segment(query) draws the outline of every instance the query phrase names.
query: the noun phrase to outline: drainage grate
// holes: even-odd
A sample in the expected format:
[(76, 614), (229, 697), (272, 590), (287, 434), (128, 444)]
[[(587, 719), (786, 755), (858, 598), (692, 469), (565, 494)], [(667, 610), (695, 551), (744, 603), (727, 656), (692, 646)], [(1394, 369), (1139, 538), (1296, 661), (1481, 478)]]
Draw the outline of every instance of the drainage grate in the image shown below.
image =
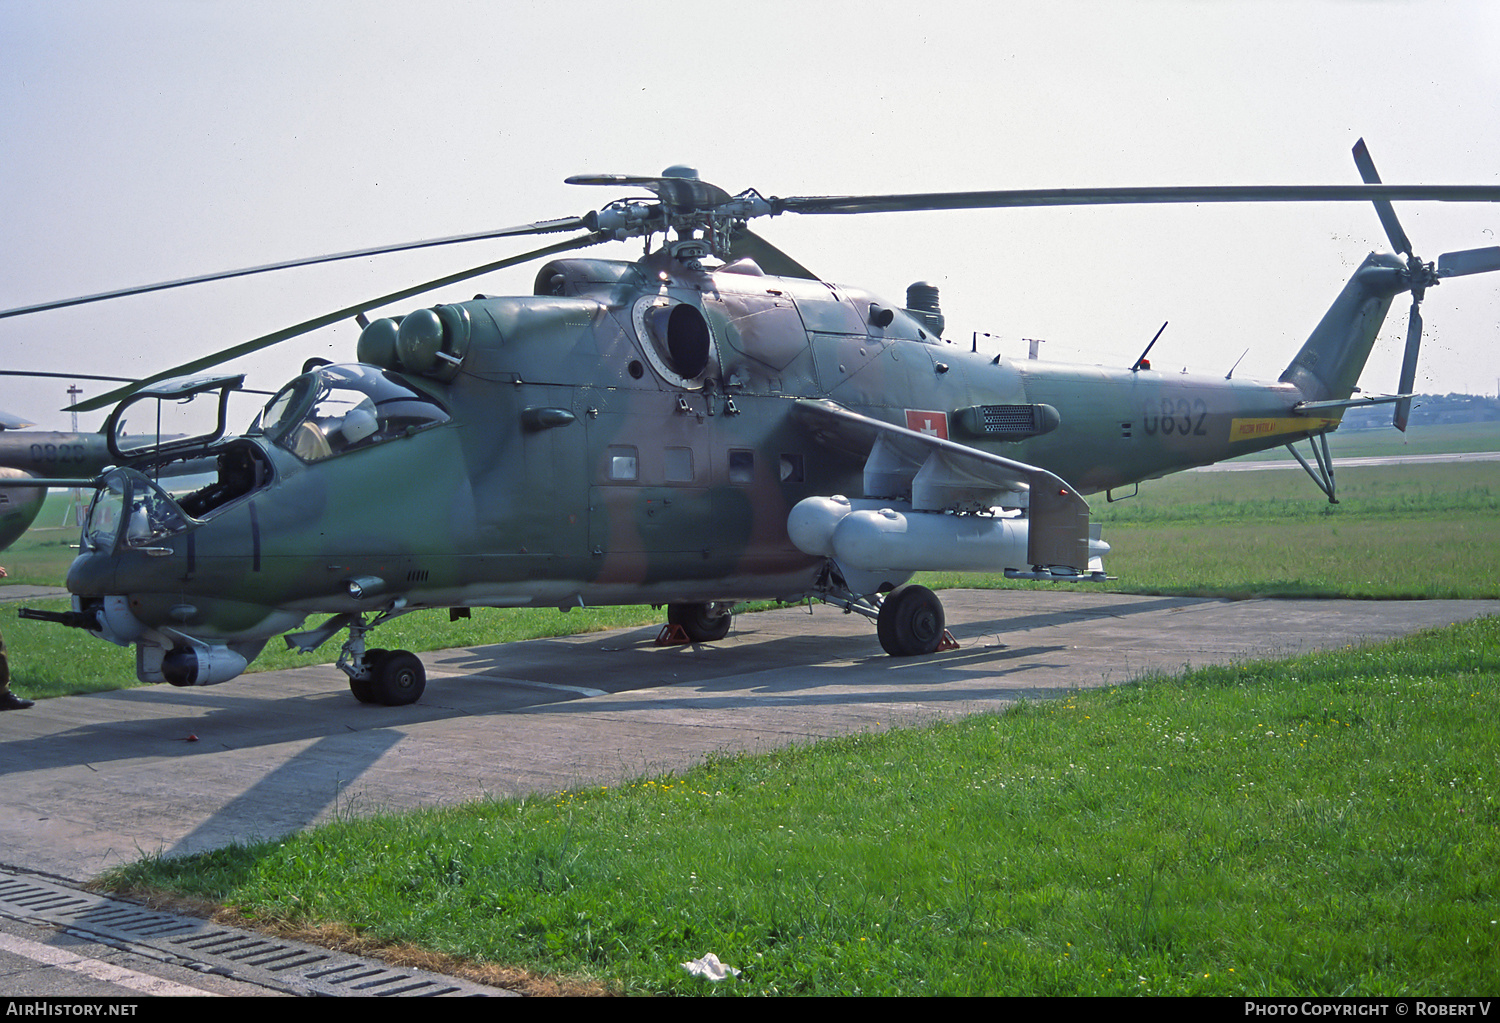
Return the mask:
[(294, 941), (270, 937), (193, 918), (148, 909), (138, 905), (32, 877), (0, 872), (0, 915), (53, 926), (156, 959), (299, 995), (366, 996), (503, 996), (515, 993), (486, 987), (447, 976), (406, 969)]

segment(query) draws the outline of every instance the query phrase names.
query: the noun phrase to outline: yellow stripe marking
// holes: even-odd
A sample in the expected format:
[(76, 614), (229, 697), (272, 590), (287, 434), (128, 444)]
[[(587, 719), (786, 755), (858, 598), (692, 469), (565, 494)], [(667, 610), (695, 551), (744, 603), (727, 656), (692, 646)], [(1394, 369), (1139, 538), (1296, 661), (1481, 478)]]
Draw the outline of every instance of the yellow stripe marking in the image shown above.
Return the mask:
[(1236, 418), (1231, 421), (1229, 442), (1244, 441), (1278, 435), (1315, 433), (1338, 423), (1337, 419), (1303, 417), (1287, 417), (1283, 418)]

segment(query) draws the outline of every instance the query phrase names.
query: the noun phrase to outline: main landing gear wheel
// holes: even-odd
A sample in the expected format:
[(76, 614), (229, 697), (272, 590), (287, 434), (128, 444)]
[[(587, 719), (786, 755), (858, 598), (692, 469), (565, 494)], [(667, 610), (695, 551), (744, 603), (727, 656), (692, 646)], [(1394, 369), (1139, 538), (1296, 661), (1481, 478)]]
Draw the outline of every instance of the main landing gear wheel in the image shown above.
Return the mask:
[(877, 633), (882, 648), (892, 656), (901, 657), (931, 654), (937, 650), (944, 637), (945, 619), (941, 602), (930, 589), (916, 584), (907, 584), (892, 590), (882, 602), (877, 620)]
[(365, 659), (369, 669), (369, 679), (350, 679), (350, 690), (360, 702), (396, 706), (408, 705), (417, 702), (425, 690), (425, 667), (416, 655), (402, 650), (392, 651), (373, 649), (366, 652)]
[(723, 640), (729, 631), (732, 623), (732, 616), (727, 610), (729, 605), (699, 603), (695, 604), (668, 604), (668, 624), (680, 627), (691, 641), (697, 643)]

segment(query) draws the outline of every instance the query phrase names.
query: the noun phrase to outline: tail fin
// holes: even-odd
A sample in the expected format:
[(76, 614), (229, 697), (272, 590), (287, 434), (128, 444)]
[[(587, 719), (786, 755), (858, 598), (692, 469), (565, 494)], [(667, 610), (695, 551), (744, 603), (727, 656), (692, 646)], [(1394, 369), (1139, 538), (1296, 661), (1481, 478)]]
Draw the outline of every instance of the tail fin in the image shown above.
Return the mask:
[(1356, 271), (1279, 379), (1297, 386), (1308, 401), (1343, 400), (1353, 392), (1395, 295), (1409, 288), (1404, 279), (1405, 261), (1392, 254), (1371, 253)]

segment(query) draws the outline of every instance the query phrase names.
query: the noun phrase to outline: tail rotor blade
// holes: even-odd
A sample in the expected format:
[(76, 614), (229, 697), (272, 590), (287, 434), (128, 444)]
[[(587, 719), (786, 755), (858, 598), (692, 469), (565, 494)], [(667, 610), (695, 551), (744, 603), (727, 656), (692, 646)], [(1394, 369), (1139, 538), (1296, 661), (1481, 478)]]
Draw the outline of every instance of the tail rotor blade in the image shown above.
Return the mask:
[(1500, 245), (1490, 247), (1457, 251), (1442, 254), (1437, 261), (1437, 274), (1439, 278), (1452, 277), (1500, 270)]
[[(1422, 320), (1417, 302), (1413, 301), (1410, 312), (1408, 334), (1397, 394), (1410, 395), (1413, 391), (1422, 330)], [(1406, 430), (1411, 404), (1411, 397), (1403, 397), (1396, 403), (1394, 412), (1393, 425), (1402, 432)]]
[[(1372, 200), (1382, 224), (1395, 251), (1412, 256), (1412, 246), (1397, 217), (1393, 206), (1389, 200), (1383, 199)], [(1363, 181), (1374, 186), (1382, 183), (1363, 139), (1357, 141), (1353, 149), (1353, 156)]]

